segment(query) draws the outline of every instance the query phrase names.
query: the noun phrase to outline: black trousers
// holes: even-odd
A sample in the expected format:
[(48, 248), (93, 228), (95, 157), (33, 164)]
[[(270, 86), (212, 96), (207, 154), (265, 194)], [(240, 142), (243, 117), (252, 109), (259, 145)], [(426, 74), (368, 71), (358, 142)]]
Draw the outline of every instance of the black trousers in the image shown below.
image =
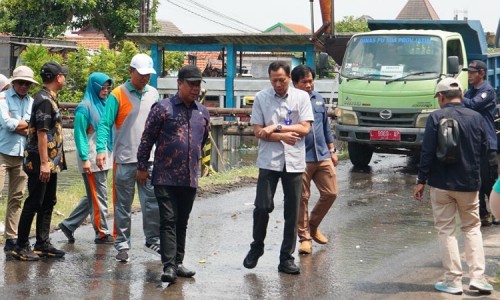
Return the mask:
[(480, 218), (482, 219), (488, 215), (489, 213), (487, 209), (486, 198), (487, 196), (489, 200), (489, 198), (492, 188), (498, 177), (498, 162), (496, 150), (489, 150), (486, 156), (482, 156), (480, 163), (480, 168), (481, 186), (479, 192), (479, 200), (480, 208), (479, 206)]
[(49, 182), (45, 183), (40, 181), (38, 173), (28, 173), (28, 196), (25, 201), (22, 210), (18, 227), (18, 236), (17, 245), (23, 247), (29, 244), (29, 236), (32, 224), (35, 214), (37, 215), (36, 220), (36, 240), (37, 244), (42, 244), (49, 241), (50, 227), (53, 209), (56, 203), (57, 173), (51, 173)]
[(295, 173), (274, 171), (265, 169), (259, 169), (255, 206), (253, 213), (253, 241), (251, 245), (252, 248), (263, 248), (266, 235), (269, 218), (269, 214), (274, 210), (274, 197), (279, 179), (281, 179), (282, 186), (284, 194), (284, 224), (283, 239), (280, 252), (280, 261), (294, 259), (293, 254), (295, 250), (297, 235), (297, 223), (299, 203), (301, 197), (302, 187), (302, 173)]
[(160, 247), (162, 264), (166, 267), (171, 266), (176, 267), (177, 264), (182, 264), (184, 259), (185, 251), (186, 233), (188, 221), (196, 195), (196, 188), (175, 186), (154, 186), (155, 195), (158, 201), (160, 218)]

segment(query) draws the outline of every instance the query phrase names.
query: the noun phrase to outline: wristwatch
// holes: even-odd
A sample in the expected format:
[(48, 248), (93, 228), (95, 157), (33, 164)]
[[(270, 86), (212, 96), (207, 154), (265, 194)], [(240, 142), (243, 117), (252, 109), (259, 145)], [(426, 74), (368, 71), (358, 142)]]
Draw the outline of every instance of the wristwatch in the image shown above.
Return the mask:
[(273, 131), (277, 132), (280, 132), (282, 128), (282, 125), (281, 124), (277, 124), (275, 130)]
[(336, 153), (337, 151), (336, 147), (335, 146), (331, 149), (329, 149), (329, 152), (332, 153)]
[(426, 184), (426, 180), (422, 180), (417, 177), (416, 180), (416, 184)]

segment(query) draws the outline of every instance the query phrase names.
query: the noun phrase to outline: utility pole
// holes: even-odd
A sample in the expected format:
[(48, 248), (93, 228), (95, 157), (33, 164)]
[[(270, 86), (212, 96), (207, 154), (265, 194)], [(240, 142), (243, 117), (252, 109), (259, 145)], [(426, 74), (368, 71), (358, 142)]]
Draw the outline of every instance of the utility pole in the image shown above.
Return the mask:
[(150, 0), (140, 0), (139, 9), (140, 14), (139, 17), (139, 33), (145, 33), (149, 32), (150, 18), (151, 13), (150, 12), (151, 8), (150, 4)]

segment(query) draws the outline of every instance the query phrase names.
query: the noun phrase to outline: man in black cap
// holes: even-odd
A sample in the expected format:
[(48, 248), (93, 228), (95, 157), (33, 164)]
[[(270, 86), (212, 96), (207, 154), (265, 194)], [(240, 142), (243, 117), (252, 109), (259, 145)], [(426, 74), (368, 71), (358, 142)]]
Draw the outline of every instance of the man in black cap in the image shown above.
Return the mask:
[[(465, 106), (479, 112), (485, 120), (487, 136), (488, 136), (488, 151), (487, 155), (482, 157), (480, 166), (481, 174), (481, 187), (479, 191), (480, 213), (481, 222), (482, 226), (487, 226), (491, 225), (491, 215), (488, 211), (486, 203), (486, 197), (490, 195), (492, 187), (498, 176), (497, 143), (497, 139), (495, 125), (494, 121), (496, 112), (496, 94), (494, 89), (485, 79), (487, 67), (483, 61), (475, 60), (468, 65), (468, 81), (471, 88), (465, 92), (463, 102)], [(500, 224), (495, 219), (494, 224)]]
[(207, 109), (197, 101), (200, 91), (202, 75), (199, 69), (193, 65), (189, 65), (180, 69), (178, 76), (178, 93), (171, 98), (164, 99), (153, 106), (147, 120), (137, 155), (138, 164), (137, 177), (139, 184), (146, 184), (148, 177), (148, 162), (153, 145), (156, 145), (151, 182), (159, 205), (160, 221), (160, 247), (163, 273), (160, 279), (164, 282), (173, 282), (179, 277), (192, 277), (196, 273), (183, 266), (185, 250), (186, 231), (189, 217), (197, 192), (201, 149), (208, 138), (209, 122), (209, 114)]
[[(29, 194), (25, 201), (19, 222), (17, 246), (12, 255), (21, 261), (30, 261), (37, 260), (41, 257), (58, 258), (65, 256), (65, 252), (56, 248), (50, 243), (49, 234), (53, 208), (56, 204), (57, 174), (66, 168), (66, 164), (63, 149), (62, 121), (57, 100), (57, 92), (63, 88), (68, 68), (62, 66), (56, 62), (48, 62), (43, 65), (40, 73), (43, 83), (43, 88), (34, 95), (31, 118), (29, 123), (27, 141), (24, 154), (24, 170), (28, 176), (28, 190)], [(36, 224), (36, 242), (32, 251), (29, 242), (29, 235), (35, 213), (37, 215)]]

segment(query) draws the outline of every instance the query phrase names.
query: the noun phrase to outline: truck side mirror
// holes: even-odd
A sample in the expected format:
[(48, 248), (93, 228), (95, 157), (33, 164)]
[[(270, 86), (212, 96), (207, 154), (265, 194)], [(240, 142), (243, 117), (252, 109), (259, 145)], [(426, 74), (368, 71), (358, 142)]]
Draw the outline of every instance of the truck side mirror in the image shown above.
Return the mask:
[(328, 54), (324, 52), (320, 52), (319, 54), (318, 63), (318, 74), (320, 78), (323, 78), (327, 76), (329, 71), (331, 67), (328, 58)]
[(458, 56), (448, 56), (447, 61), (447, 74), (458, 74), (459, 72), (459, 60)]

